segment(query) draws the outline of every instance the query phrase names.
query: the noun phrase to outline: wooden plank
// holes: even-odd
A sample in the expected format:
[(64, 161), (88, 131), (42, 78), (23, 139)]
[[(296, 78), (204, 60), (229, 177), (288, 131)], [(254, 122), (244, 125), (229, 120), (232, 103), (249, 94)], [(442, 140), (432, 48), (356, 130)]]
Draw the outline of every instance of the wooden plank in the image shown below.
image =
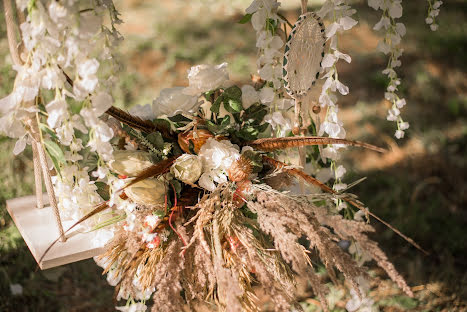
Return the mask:
[[(6, 203), (7, 209), (36, 261), (41, 269), (46, 269), (90, 258), (98, 255), (102, 253), (104, 248), (97, 248), (93, 246), (92, 239), (95, 234), (94, 232), (86, 233), (81, 233), (79, 229), (67, 234), (67, 242), (57, 242), (39, 264), (39, 260), (42, 256), (44, 252), (50, 245), (55, 240), (59, 237), (59, 232), (55, 222), (52, 207), (46, 206), (42, 209), (36, 209), (36, 197), (33, 195), (7, 200)], [(71, 221), (62, 223), (65, 230), (72, 226), (74, 222)], [(44, 193), (44, 201), (48, 196)], [(49, 204), (45, 201), (44, 205)]]

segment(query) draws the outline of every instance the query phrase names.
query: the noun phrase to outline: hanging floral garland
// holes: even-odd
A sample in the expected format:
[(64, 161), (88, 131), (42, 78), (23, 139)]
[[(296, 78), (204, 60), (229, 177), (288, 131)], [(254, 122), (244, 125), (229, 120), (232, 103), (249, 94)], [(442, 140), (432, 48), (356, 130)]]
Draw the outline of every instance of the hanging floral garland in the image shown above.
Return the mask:
[[(274, 0), (255, 0), (246, 10), (242, 23), (250, 21), (256, 33), (258, 53), (258, 75), (254, 85), (235, 86), (229, 79), (227, 64), (193, 66), (188, 73), (188, 86), (163, 89), (151, 107), (136, 107), (129, 113), (112, 106), (110, 90), (118, 73), (118, 56), (115, 51), (121, 37), (115, 26), (121, 22), (112, 1), (17, 1), (22, 42), (15, 57), (15, 45), (10, 44), (17, 74), (13, 92), (1, 101), (0, 131), (18, 140), (14, 152), (19, 153), (29, 144), (45, 150), (55, 169), (52, 179), (60, 218), (74, 220), (76, 226), (96, 231), (95, 245), (106, 245), (106, 252), (95, 259), (104, 269), (110, 284), (116, 287), (117, 299), (128, 300), (120, 311), (145, 311), (150, 297), (154, 299), (153, 311), (181, 311), (187, 304), (191, 309), (208, 301), (227, 311), (258, 311), (254, 290), (261, 288), (274, 302), (278, 311), (299, 308), (295, 296), (297, 274), (307, 278), (326, 311), (326, 289), (313, 269), (310, 250), (315, 250), (331, 276), (340, 270), (354, 291), (348, 310), (367, 304), (364, 279), (368, 277), (366, 271), (347, 253), (347, 249), (377, 262), (408, 296), (413, 293), (378, 246), (366, 234), (375, 230), (365, 221), (372, 213), (353, 195), (346, 192), (348, 185), (342, 182), (346, 169), (337, 163), (342, 148), (349, 145), (384, 152), (382, 148), (349, 139), (338, 114), (338, 94), (347, 95), (350, 89), (339, 79), (336, 64), (341, 59), (350, 63), (351, 57), (338, 49), (338, 35), (356, 26), (355, 11), (343, 0), (327, 0), (316, 14), (303, 12), (287, 39), (283, 26), (289, 23), (278, 11), (281, 4)], [(392, 103), (387, 119), (397, 123), (396, 138), (402, 138), (408, 125), (399, 114), (406, 101), (395, 93), (401, 83), (394, 68), (400, 66), (400, 42), (406, 31), (404, 25), (396, 21), (402, 14), (401, 0), (368, 0), (369, 6), (384, 13), (374, 29), (387, 31), (377, 48), (390, 58), (384, 73), (391, 79), (384, 97)], [(291, 148), (298, 148), (315, 169), (326, 171), (334, 183), (329, 186), (298, 167), (283, 161)], [(325, 79), (312, 114), (298, 106), (316, 79)], [(302, 60), (304, 68), (315, 68), (308, 73), (297, 66), (297, 44), (320, 49)], [(289, 191), (297, 181), (314, 188), (314, 192), (300, 195)], [(429, 2), (429, 23), (435, 31), (434, 21), (441, 2)], [(324, 121), (317, 116), (322, 107), (326, 109)], [(299, 30), (306, 23), (312, 29), (308, 32)], [(27, 10), (27, 18), (21, 22), (21, 13)], [(399, 234), (420, 249), (413, 241), (394, 229)], [(303, 83), (290, 83), (295, 78)], [(306, 12), (306, 0), (301, 9)], [(326, 28), (321, 19), (328, 20)]]

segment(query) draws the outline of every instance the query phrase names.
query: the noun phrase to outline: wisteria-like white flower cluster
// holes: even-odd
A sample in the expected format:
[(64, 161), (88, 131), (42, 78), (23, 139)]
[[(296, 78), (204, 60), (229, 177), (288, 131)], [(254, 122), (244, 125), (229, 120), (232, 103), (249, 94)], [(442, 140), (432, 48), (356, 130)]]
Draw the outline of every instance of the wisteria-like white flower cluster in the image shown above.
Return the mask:
[[(14, 153), (20, 153), (29, 140), (26, 122), (32, 118), (40, 122), (38, 104), (43, 104), (46, 110), (47, 123), (40, 124), (40, 129), (46, 128), (57, 134), (55, 139), (63, 151), (64, 156), (57, 168), (60, 174), (53, 178), (59, 207), (65, 218), (69, 217), (76, 221), (88, 212), (91, 207), (101, 200), (93, 181), (90, 181), (86, 166), (82, 169), (76, 162), (83, 159), (81, 151), (86, 148), (91, 152), (97, 153), (99, 159), (97, 171), (93, 175), (105, 181), (105, 162), (112, 160), (112, 147), (109, 141), (113, 136), (113, 131), (100, 117), (112, 104), (113, 100), (108, 90), (118, 67), (112, 51), (121, 38), (114, 25), (120, 22), (112, 1), (31, 1), (17, 0), (17, 7), (21, 10), (28, 9), (27, 19), (20, 27), (23, 46), (20, 55), (22, 64), (13, 66), (17, 73), (14, 89), (10, 95), (1, 100), (2, 104), (0, 123), (0, 131), (11, 137), (19, 138)], [(103, 24), (106, 13), (110, 15), (111, 24), (110, 29)], [(45, 131), (40, 138), (45, 140), (51, 139)], [(72, 113), (72, 104), (79, 109), (79, 114)], [(72, 84), (67, 84), (67, 76), (72, 80)], [(85, 135), (86, 146), (82, 146)]]
[(275, 89), (279, 89), (282, 85), (282, 62), (284, 41), (277, 32), (277, 28), (283, 22), (276, 13), (280, 5), (276, 0), (254, 0), (250, 6), (246, 9), (246, 13), (251, 15), (251, 23), (256, 32), (257, 41), (256, 42), (256, 46), (259, 50), (259, 56), (257, 60), (258, 72), (261, 78), (266, 81), (271, 82)]
[[(326, 36), (330, 44), (321, 64), (324, 72), (321, 79), (326, 79), (323, 85), (319, 101), (320, 105), (327, 108), (325, 119), (320, 125), (318, 134), (322, 136), (326, 133), (329, 137), (338, 138), (345, 138), (346, 132), (343, 126), (343, 122), (339, 119), (338, 114), (339, 109), (337, 103), (338, 99), (336, 94), (347, 95), (350, 89), (339, 80), (336, 64), (340, 59), (350, 63), (352, 58), (338, 50), (338, 33), (352, 29), (358, 22), (351, 17), (356, 11), (342, 0), (327, 0), (317, 14), (322, 18), (328, 17), (332, 22), (326, 29)], [(343, 146), (335, 145), (330, 145), (321, 151), (322, 157), (331, 159), (333, 161), (331, 166), (334, 171), (335, 182), (334, 187), (338, 191), (346, 188), (345, 184), (340, 182), (346, 170), (342, 165), (337, 167), (334, 163), (340, 156), (338, 151)]]
[(427, 0), (428, 4), (428, 11), (427, 16), (425, 20), (426, 24), (430, 25), (430, 29), (433, 31), (437, 30), (439, 26), (436, 22), (436, 18), (439, 14), (440, 10), (440, 6), (444, 3), (442, 1), (436, 0)]
[(400, 109), (406, 105), (406, 100), (399, 97), (396, 93), (400, 84), (400, 80), (394, 68), (401, 66), (400, 58), (404, 50), (400, 47), (401, 39), (406, 33), (405, 24), (395, 21), (402, 16), (403, 10), (401, 0), (369, 0), (368, 5), (374, 9), (383, 11), (381, 19), (374, 27), (375, 30), (379, 30), (384, 29), (385, 33), (384, 38), (378, 44), (377, 49), (387, 55), (389, 55), (389, 59), (387, 67), (383, 70), (383, 74), (387, 75), (390, 80), (385, 95), (385, 99), (389, 101), (392, 105), (388, 111), (387, 120), (397, 122), (397, 129), (394, 136), (399, 139), (404, 138), (404, 131), (409, 128), (409, 123), (404, 121), (400, 113)]

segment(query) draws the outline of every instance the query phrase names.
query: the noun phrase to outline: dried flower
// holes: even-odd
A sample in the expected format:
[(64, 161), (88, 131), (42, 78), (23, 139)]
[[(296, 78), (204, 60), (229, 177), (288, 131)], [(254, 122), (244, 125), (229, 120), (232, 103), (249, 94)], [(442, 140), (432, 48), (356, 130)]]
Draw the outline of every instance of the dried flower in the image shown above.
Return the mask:
[(192, 184), (198, 180), (201, 175), (202, 171), (202, 161), (198, 156), (189, 154), (184, 154), (179, 157), (175, 161), (171, 168), (171, 172), (175, 177), (177, 179), (188, 184)]
[(109, 163), (111, 169), (118, 174), (130, 177), (134, 177), (140, 172), (152, 165), (150, 154), (146, 152), (142, 151), (118, 150), (120, 151), (114, 151), (114, 160)]

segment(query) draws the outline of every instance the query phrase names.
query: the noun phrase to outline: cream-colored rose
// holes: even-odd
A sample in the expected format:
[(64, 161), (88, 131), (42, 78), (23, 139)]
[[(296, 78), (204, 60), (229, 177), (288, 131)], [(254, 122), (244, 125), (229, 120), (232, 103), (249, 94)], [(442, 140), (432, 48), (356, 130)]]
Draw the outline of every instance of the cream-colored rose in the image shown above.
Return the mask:
[(133, 177), (143, 170), (153, 165), (153, 164), (150, 160), (150, 154), (146, 152), (142, 151), (118, 150), (113, 152), (114, 160), (110, 162), (110, 166), (113, 171), (121, 175), (124, 175), (129, 177)]
[(153, 101), (152, 109), (155, 116), (159, 116), (164, 115), (172, 116), (182, 112), (194, 112), (197, 108), (197, 96), (193, 96), (182, 93), (185, 88), (181, 87), (175, 87), (163, 89), (160, 93), (159, 97)]
[(187, 184), (191, 184), (197, 181), (201, 175), (202, 171), (202, 162), (200, 158), (196, 155), (184, 154), (178, 158), (174, 163), (171, 168), (171, 172), (175, 177), (177, 179)]
[(228, 81), (229, 77), (227, 69), (227, 63), (223, 63), (219, 65), (208, 65), (204, 64), (195, 66), (190, 69), (188, 73), (189, 86), (182, 91), (186, 94), (197, 96), (204, 92), (210, 91), (224, 86), (227, 81)]
[(151, 207), (163, 204), (165, 201), (166, 186), (165, 183), (158, 179), (150, 178), (151, 179), (146, 179), (136, 183), (125, 189), (125, 194), (133, 201), (138, 204), (139, 204)]

